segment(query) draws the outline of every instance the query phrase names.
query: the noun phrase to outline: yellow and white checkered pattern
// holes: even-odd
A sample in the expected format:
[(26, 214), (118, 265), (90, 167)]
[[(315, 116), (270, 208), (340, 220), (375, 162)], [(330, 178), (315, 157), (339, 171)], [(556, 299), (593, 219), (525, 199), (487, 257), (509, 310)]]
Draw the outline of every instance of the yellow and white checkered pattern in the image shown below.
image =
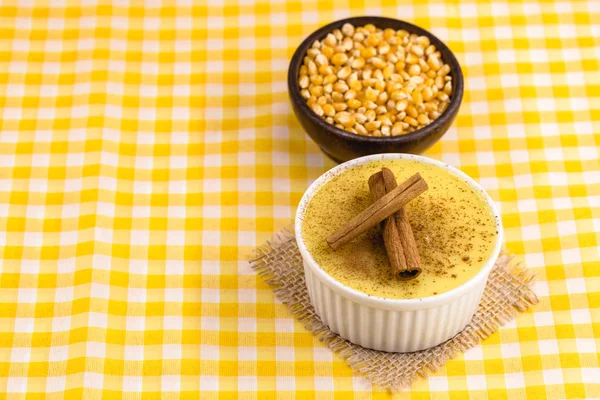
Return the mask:
[(246, 263), (252, 249), (288, 223), (307, 185), (332, 165), (306, 136), (291, 113), (286, 92), (286, 68), (296, 45), (315, 28), (343, 16), (371, 14), (402, 18), (429, 29), (448, 44), (462, 64), (466, 80), (465, 98), (455, 125), (427, 155), (459, 167), (483, 184), (502, 209), (508, 248), (519, 255), (538, 275), (535, 289), (541, 301), (534, 310), (520, 316), (486, 341), (397, 396), (420, 398), (563, 398), (600, 397), (600, 61), (600, 5), (599, 1), (483, 2), (368, 1), (356, 6), (340, 0), (204, 2), (111, 2), (90, 0), (81, 5), (71, 2), (2, 1), (0, 14), (0, 399), (50, 398), (135, 399), (174, 398), (271, 398), (276, 396), (333, 399), (389, 397), (352, 372), (298, 323)]

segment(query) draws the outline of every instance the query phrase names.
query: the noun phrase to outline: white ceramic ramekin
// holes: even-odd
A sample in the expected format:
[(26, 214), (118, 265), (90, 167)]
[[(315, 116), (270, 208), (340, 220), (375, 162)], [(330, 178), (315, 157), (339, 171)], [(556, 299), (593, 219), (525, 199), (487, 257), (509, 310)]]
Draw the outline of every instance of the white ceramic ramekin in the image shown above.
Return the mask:
[[(298, 245), (303, 258), (306, 283), (312, 304), (323, 322), (342, 337), (363, 347), (391, 352), (411, 352), (433, 347), (451, 338), (463, 329), (471, 320), (481, 299), (489, 274), (499, 254), (503, 238), (503, 231), (498, 210), (489, 196), (475, 181), (457, 169), (435, 160), (420, 156), (404, 154), (378, 154), (351, 160), (332, 169), (321, 176), (308, 188), (299, 204), (295, 221), (295, 228)], [(306, 208), (314, 193), (332, 178), (355, 166), (379, 159), (389, 160), (398, 159), (408, 159), (441, 167), (460, 178), (481, 194), (483, 199), (487, 202), (496, 220), (498, 233), (495, 245), (490, 257), (478, 274), (462, 285), (452, 290), (438, 295), (416, 299), (388, 299), (375, 296), (369, 296), (352, 288), (346, 287), (326, 273), (314, 260), (308, 251), (302, 237), (302, 224)]]

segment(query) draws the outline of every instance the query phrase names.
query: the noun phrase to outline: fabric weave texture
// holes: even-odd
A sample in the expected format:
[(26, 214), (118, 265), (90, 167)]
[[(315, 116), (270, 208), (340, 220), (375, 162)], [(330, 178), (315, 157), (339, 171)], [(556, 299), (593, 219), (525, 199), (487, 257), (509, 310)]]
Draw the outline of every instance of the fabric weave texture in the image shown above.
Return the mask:
[(507, 249), (537, 276), (533, 289), (541, 301), (483, 341), (395, 396), (401, 398), (600, 398), (600, 253), (600, 96), (600, 10), (597, 1), (352, 1), (330, 0), (146, 1), (5, 1), (0, 2), (0, 398), (99, 399), (218, 398), (289, 398), (354, 399), (390, 397), (359, 376), (300, 323), (248, 263), (254, 249), (288, 224), (308, 184), (334, 165), (305, 134), (290, 110), (286, 82), (288, 61), (304, 37), (333, 20), (354, 15), (379, 15), (401, 18), (432, 31), (457, 55), (465, 77), (465, 96), (454, 126), (426, 155), (460, 168), (480, 183), (501, 208)]
[(256, 250), (257, 257), (250, 261), (254, 269), (273, 287), (278, 298), (287, 305), (296, 318), (321, 341), (347, 361), (354, 371), (366, 377), (377, 386), (392, 392), (408, 386), (419, 377), (426, 377), (428, 373), (434, 372), (456, 355), (471, 348), (494, 333), (500, 324), (504, 324), (513, 319), (516, 313), (526, 311), (529, 307), (538, 303), (537, 297), (530, 289), (533, 277), (524, 267), (511, 265), (511, 256), (501, 255), (490, 273), (485, 290), (478, 309), (471, 322), (458, 334), (442, 344), (426, 350), (408, 353), (392, 353), (363, 348), (342, 338), (322, 322), (311, 302), (305, 281), (303, 261), (293, 230), (285, 228)]

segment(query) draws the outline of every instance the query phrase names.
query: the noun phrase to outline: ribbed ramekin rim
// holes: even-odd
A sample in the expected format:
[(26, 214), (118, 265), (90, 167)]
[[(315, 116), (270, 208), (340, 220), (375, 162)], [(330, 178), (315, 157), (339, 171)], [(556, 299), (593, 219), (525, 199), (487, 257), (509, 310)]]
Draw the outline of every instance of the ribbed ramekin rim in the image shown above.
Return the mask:
[[(309, 267), (317, 276), (321, 280), (337, 293), (365, 305), (376, 308), (403, 310), (425, 309), (448, 303), (455, 299), (459, 298), (469, 291), (476, 287), (479, 281), (487, 278), (499, 255), (503, 241), (503, 228), (499, 211), (496, 205), (487, 192), (474, 180), (459, 169), (440, 161), (423, 156), (400, 153), (389, 153), (365, 156), (348, 161), (333, 168), (323, 174), (311, 184), (304, 194), (298, 206), (295, 219), (296, 240), (302, 256)], [(413, 299), (391, 299), (370, 295), (344, 285), (332, 277), (319, 266), (308, 251), (302, 237), (302, 225), (305, 209), (315, 192), (330, 180), (344, 171), (354, 166), (364, 164), (377, 159), (409, 159), (443, 168), (462, 179), (474, 189), (481, 194), (490, 208), (496, 223), (497, 234), (494, 248), (485, 264), (477, 274), (466, 282), (459, 286), (446, 292), (437, 295)]]

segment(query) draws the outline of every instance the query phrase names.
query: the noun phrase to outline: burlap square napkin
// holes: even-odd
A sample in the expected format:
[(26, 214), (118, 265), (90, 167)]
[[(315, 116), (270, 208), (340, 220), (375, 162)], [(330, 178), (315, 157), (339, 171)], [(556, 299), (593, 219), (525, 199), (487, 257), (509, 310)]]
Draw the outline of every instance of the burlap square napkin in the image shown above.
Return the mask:
[(256, 250), (256, 258), (251, 261), (251, 265), (274, 289), (276, 295), (306, 327), (333, 351), (340, 354), (354, 371), (370, 379), (374, 385), (393, 391), (409, 385), (419, 376), (423, 377), (437, 369), (458, 352), (463, 352), (474, 346), (497, 330), (498, 326), (514, 318), (517, 312), (522, 312), (539, 301), (530, 288), (533, 276), (526, 268), (510, 263), (511, 257), (504, 255), (499, 258), (491, 273), (480, 305), (470, 324), (462, 331), (450, 340), (433, 348), (413, 353), (391, 353), (367, 349), (344, 340), (322, 323), (311, 304), (305, 283), (302, 258), (297, 246), (293, 229), (287, 228), (276, 234), (272, 241), (268, 241)]

